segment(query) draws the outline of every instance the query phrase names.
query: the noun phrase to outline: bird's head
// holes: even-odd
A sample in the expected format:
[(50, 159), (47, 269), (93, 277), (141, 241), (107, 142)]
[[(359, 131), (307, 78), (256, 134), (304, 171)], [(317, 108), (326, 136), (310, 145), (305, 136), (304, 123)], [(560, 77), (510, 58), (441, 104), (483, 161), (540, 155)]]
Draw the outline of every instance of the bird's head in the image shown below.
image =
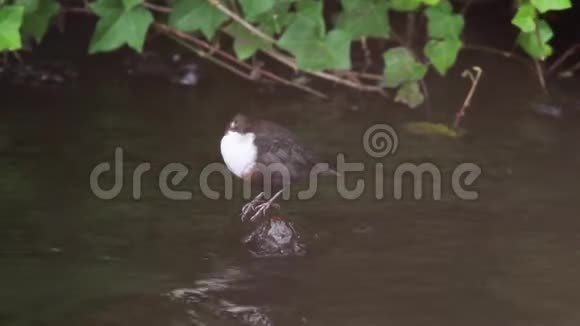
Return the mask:
[(250, 129), (251, 125), (251, 121), (247, 116), (238, 113), (229, 123), (226, 128), (225, 132), (231, 131), (243, 134), (248, 132)]

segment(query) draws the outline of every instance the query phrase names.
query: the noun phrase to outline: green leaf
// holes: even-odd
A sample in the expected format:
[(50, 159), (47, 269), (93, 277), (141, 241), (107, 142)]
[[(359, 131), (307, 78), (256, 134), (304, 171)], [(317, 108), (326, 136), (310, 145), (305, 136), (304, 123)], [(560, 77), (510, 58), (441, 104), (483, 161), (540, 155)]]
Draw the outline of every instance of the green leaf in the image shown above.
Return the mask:
[(393, 88), (397, 87), (407, 81), (417, 81), (423, 78), (427, 71), (427, 66), (416, 61), (411, 51), (403, 47), (397, 47), (390, 49), (384, 53), (384, 83), (386, 87)]
[(538, 29), (530, 32), (522, 32), (518, 37), (518, 43), (530, 56), (534, 58), (543, 60), (552, 54), (553, 50), (551, 46), (547, 43), (553, 38), (553, 32), (547, 22), (543, 20), (539, 20), (537, 26)]
[(19, 31), (20, 25), (21, 27), (24, 11), (24, 7), (20, 6), (5, 6), (0, 8), (0, 51), (7, 50), (11, 51), (21, 48), (21, 39)]
[(280, 34), (283, 30), (293, 22), (296, 14), (289, 11), (291, 3), (295, 0), (277, 0), (274, 6), (271, 10), (260, 15), (254, 19), (254, 22), (258, 24), (259, 28), (262, 30), (266, 30), (271, 31), (275, 34)]
[(416, 10), (421, 4), (423, 0), (393, 0), (389, 1), (390, 8), (391, 8), (397, 11), (408, 12)]
[[(317, 48), (326, 51), (325, 55), (321, 56), (327, 58), (320, 60), (320, 69), (325, 69), (346, 70), (351, 69), (351, 59), (350, 55), (352, 36), (347, 32), (337, 29), (335, 29), (328, 33), (324, 43), (319, 45)], [(312, 53), (318, 53), (317, 51)]]
[(390, 26), (388, 21), (387, 8), (386, 2), (382, 1), (368, 0), (341, 0), (344, 10), (339, 16), (337, 22), (337, 27), (350, 33), (354, 39), (358, 39), (362, 37), (376, 37), (389, 38)]
[(448, 69), (453, 66), (456, 61), (459, 52), (462, 46), (462, 41), (455, 39), (444, 39), (442, 40), (432, 40), (427, 43), (424, 49), (424, 52), (436, 69), (441, 75), (445, 75)]
[(429, 8), (424, 12), (428, 19), (428, 33), (431, 38), (459, 38), (464, 26), (464, 18), (460, 15), (454, 14), (451, 5), (447, 2), (441, 2), (437, 5)]
[(239, 0), (244, 13), (246, 19), (250, 21), (255, 21), (256, 17), (273, 9), (276, 0)]
[(423, 2), (427, 5), (431, 6), (436, 5), (441, 2), (439, 1), (441, 0), (423, 0)]
[(298, 11), (297, 15), (303, 19), (307, 19), (311, 21), (311, 23), (317, 26), (317, 33), (319, 37), (323, 37), (326, 33), (326, 29), (325, 24), (323, 13), (323, 2), (314, 0), (303, 0), (298, 2), (297, 7), (298, 7)]
[(58, 13), (61, 7), (59, 3), (54, 0), (17, 0), (15, 3), (24, 7), (24, 19), (22, 25), (22, 29), (23, 33), (33, 36), (37, 42), (41, 42), (49, 26), (51, 18)]
[(305, 15), (299, 15), (282, 36), (278, 42), (279, 46), (293, 54), (300, 69), (311, 71), (318, 71), (328, 69), (346, 70), (351, 68), (350, 47), (352, 38), (350, 34), (341, 30), (333, 30), (325, 36), (320, 36), (320, 28), (317, 20)]
[(535, 20), (536, 18), (536, 10), (532, 5), (528, 4), (522, 4), (518, 9), (516, 14), (512, 20), (512, 24), (516, 26), (523, 32), (530, 32), (535, 30), (536, 26)]
[(206, 38), (211, 39), (222, 24), (229, 19), (228, 17), (215, 7), (207, 0), (178, 0), (173, 4), (173, 9), (169, 17), (169, 24), (176, 29), (187, 32), (192, 32), (200, 30), (204, 34)]
[(542, 13), (544, 13), (551, 10), (562, 10), (571, 8), (572, 4), (571, 5), (571, 0), (531, 0), (531, 4), (536, 8)]
[(395, 98), (395, 102), (403, 103), (411, 108), (415, 108), (423, 103), (425, 98), (423, 94), (420, 89), (418, 82), (407, 82), (402, 85), (398, 90)]
[[(245, 28), (237, 23), (232, 23), (223, 30), (234, 38), (234, 50), (238, 59), (245, 60), (251, 57), (260, 49), (271, 48), (271, 44), (264, 40), (256, 36), (250, 32)], [(265, 30), (261, 30), (265, 32)]]
[(122, 0), (125, 8), (127, 10), (129, 10), (134, 7), (141, 4), (144, 0)]
[(104, 52), (114, 50), (126, 44), (137, 51), (141, 52), (143, 46), (147, 31), (153, 20), (152, 14), (146, 9), (142, 7), (135, 7), (129, 10), (126, 10), (121, 0), (99, 0), (91, 5), (91, 9), (100, 17), (90, 43), (89, 53)]

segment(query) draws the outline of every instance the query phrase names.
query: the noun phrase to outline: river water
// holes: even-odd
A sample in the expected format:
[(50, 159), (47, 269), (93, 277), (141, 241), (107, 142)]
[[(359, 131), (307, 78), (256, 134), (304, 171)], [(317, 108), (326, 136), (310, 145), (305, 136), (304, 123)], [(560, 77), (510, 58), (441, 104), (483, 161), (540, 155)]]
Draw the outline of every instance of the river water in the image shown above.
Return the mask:
[[(333, 100), (321, 101), (287, 89), (256, 86), (207, 66), (206, 78), (198, 88), (182, 88), (161, 82), (130, 79), (97, 62), (76, 83), (56, 87), (3, 87), (0, 120), (0, 325), (33, 325), (529, 325), (578, 325), (580, 321), (580, 227), (578, 121), (546, 119), (529, 112), (522, 103), (537, 91), (529, 75), (508, 63), (490, 61), (482, 82), (464, 124), (469, 133), (461, 139), (414, 135), (404, 130), (404, 124), (421, 116), (380, 98), (332, 87)], [(385, 199), (374, 199), (372, 170), (358, 175), (369, 182), (363, 197), (346, 201), (335, 192), (332, 182), (324, 181), (319, 194), (312, 200), (282, 202), (282, 212), (293, 220), (308, 243), (307, 256), (256, 260), (238, 241), (246, 231), (237, 216), (243, 201), (237, 192), (233, 200), (205, 198), (199, 188), (199, 174), (211, 162), (220, 162), (219, 143), (226, 122), (236, 111), (254, 113), (286, 125), (326, 158), (343, 152), (349, 161), (361, 161), (368, 167), (384, 163)], [(414, 201), (408, 188), (402, 201), (393, 199), (389, 177), (400, 162), (433, 162), (442, 171), (443, 191), (441, 200), (433, 200), (427, 190), (423, 199)], [(102, 162), (112, 162), (116, 147), (123, 147), (125, 180), (121, 193), (113, 200), (98, 199), (91, 190), (89, 176), (93, 167)], [(457, 77), (445, 80), (431, 76), (434, 120), (450, 122), (467, 88), (466, 82)], [(393, 155), (378, 159), (366, 155), (360, 142), (365, 129), (377, 123), (389, 123), (399, 132), (399, 150)], [(171, 162), (183, 162), (191, 172), (178, 189), (193, 191), (192, 199), (177, 201), (164, 197), (156, 179), (162, 167)], [(479, 192), (479, 199), (465, 202), (450, 190), (452, 170), (462, 162), (474, 162), (484, 171), (470, 188)], [(150, 162), (153, 170), (144, 176), (140, 200), (132, 199), (132, 171), (141, 162)], [(223, 182), (210, 178), (212, 188), (223, 191)], [(103, 188), (112, 183), (112, 176), (102, 177)]]

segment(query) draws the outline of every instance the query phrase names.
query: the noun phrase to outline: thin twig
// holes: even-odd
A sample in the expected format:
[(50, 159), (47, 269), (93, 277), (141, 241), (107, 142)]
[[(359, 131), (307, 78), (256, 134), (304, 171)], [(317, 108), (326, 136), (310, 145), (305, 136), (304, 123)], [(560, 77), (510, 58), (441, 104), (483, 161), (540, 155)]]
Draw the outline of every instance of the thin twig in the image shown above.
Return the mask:
[(580, 61), (579, 61), (566, 70), (559, 72), (558, 77), (563, 78), (569, 78), (574, 76), (576, 72), (580, 70)]
[(251, 80), (250, 76), (243, 71), (217, 58), (212, 56), (211, 52), (202, 50), (195, 46), (186, 42), (182, 39), (172, 34), (167, 33), (168, 36), (181, 45), (190, 50), (194, 52), (199, 56), (210, 61), (231, 72), (241, 77), (246, 79)]
[(277, 42), (271, 37), (252, 25), (246, 21), (238, 15), (230, 10), (225, 6), (221, 4), (219, 0), (206, 0), (208, 1), (219, 10), (247, 29), (249, 31), (259, 37), (273, 44)]
[[(538, 59), (534, 58), (533, 57), (534, 64), (539, 82), (541, 86), (543, 91), (546, 95), (548, 94), (548, 90), (546, 86), (546, 83), (544, 75), (544, 70)], [(542, 37), (540, 32), (539, 25), (540, 21), (538, 17), (534, 17), (535, 25), (535, 34), (538, 44), (543, 51), (543, 44)], [(545, 60), (545, 56), (542, 56), (542, 60)]]
[(406, 21), (406, 42), (409, 49), (412, 49), (414, 39), (415, 27), (415, 17), (416, 17), (414, 12), (411, 12), (407, 14)]
[(372, 65), (371, 52), (368, 46), (366, 37), (362, 37), (360, 41), (361, 42), (361, 46), (363, 50), (364, 56), (365, 66), (363, 70), (365, 70), (369, 68)]
[(566, 51), (555, 61), (549, 66), (546, 72), (547, 76), (553, 73), (556, 69), (562, 65), (565, 61), (567, 59), (571, 56), (576, 52), (580, 50), (580, 43), (577, 44), (571, 47)]
[(142, 5), (143, 7), (162, 13), (169, 13), (173, 10), (171, 8), (147, 2), (143, 2)]
[(23, 60), (21, 56), (18, 51), (12, 51), (10, 52), (13, 56), (18, 62), (20, 64), (24, 63), (23, 62)]
[(475, 76), (471, 70), (466, 70), (462, 73), (462, 77), (468, 77), (471, 82), (471, 86), (469, 91), (465, 99), (461, 108), (457, 113), (455, 117), (454, 124), (454, 129), (459, 129), (461, 121), (465, 115), (468, 107), (470, 106), (472, 98), (478, 85), (480, 78), (482, 74), (482, 70), (479, 66), (475, 66), (472, 68), (475, 72)]
[(547, 92), (546, 82), (544, 76), (543, 69), (536, 60), (530, 60), (530, 59), (512, 52), (502, 50), (479, 45), (464, 45), (462, 49), (468, 50), (472, 50), (486, 52), (492, 54), (499, 55), (505, 58), (518, 60), (524, 64), (529, 68), (531, 73), (537, 78), (539, 85), (543, 92)]
[(423, 93), (425, 97), (425, 113), (427, 117), (430, 117), (432, 113), (431, 105), (431, 101), (428, 89), (427, 84), (424, 79), (419, 80), (419, 84)]
[[(256, 67), (239, 60), (227, 53), (189, 34), (182, 32), (160, 23), (156, 23), (155, 27), (169, 35), (172, 35), (174, 39), (179, 39), (181, 44), (191, 48), (191, 45), (184, 42), (183, 39), (187, 40), (197, 45), (197, 46), (205, 48), (208, 52), (203, 52), (203, 57), (206, 58), (246, 79), (252, 80), (256, 80)], [(325, 98), (329, 97), (325, 94), (302, 84), (294, 83), (260, 67), (258, 73), (270, 79), (285, 85), (297, 88), (304, 91), (321, 98)], [(243, 67), (250, 71), (249, 73), (245, 73), (233, 66), (211, 56), (214, 53), (219, 55), (234, 63)], [(198, 50), (193, 47), (194, 51)], [(214, 60), (221, 61), (218, 63)]]
[[(354, 82), (350, 80), (341, 78), (333, 74), (322, 72), (318, 72), (306, 71), (306, 73), (316, 76), (320, 78), (335, 82), (335, 83), (340, 84), (359, 90), (363, 91), (380, 92), (381, 87), (375, 86), (370, 86)], [(261, 50), (265, 53), (274, 59), (286, 65), (296, 71), (300, 70), (299, 69), (296, 63), (293, 59), (286, 56), (273, 50)]]
[[(220, 3), (220, 0), (207, 0), (218, 9), (252, 33), (257, 36), (272, 44), (277, 43), (274, 39), (249, 23)], [(340, 78), (332, 74), (321, 72), (307, 72), (307, 73), (318, 77), (324, 79), (353, 88), (364, 91), (369, 91), (378, 92), (381, 87), (369, 86), (355, 83), (351, 81)], [(294, 60), (274, 50), (270, 50), (262, 49), (261, 51), (276, 60), (286, 65), (296, 71), (300, 69), (299, 68)]]
[(232, 55), (224, 51), (218, 49), (207, 42), (200, 39), (192, 35), (178, 30), (161, 23), (155, 23), (154, 26), (163, 32), (171, 33), (183, 39), (185, 39), (194, 43), (198, 46), (200, 46), (211, 52), (216, 52), (231, 62), (239, 65), (247, 69), (252, 69), (251, 65), (239, 60)]
[(485, 46), (480, 45), (468, 44), (464, 44), (461, 49), (467, 50), (471, 50), (484, 52), (488, 52), (488, 53), (502, 56), (506, 58), (518, 60), (528, 65), (529, 65), (529, 60), (525, 57), (512, 52)]
[(90, 9), (82, 7), (68, 7), (63, 9), (63, 11), (66, 13), (72, 13), (89, 14), (93, 14)]
[[(277, 43), (274, 39), (250, 24), (216, 0), (207, 0), (218, 9), (254, 34), (270, 43)], [(362, 91), (382, 92), (382, 88), (378, 86), (372, 86), (356, 83), (350, 80), (343, 79), (332, 74), (324, 72), (306, 72), (312, 75)], [(266, 54), (272, 58), (282, 63), (296, 71), (299, 69), (296, 63), (293, 59), (273, 50), (261, 50)], [(324, 94), (304, 85), (300, 85), (284, 79), (274, 74), (269, 74), (269, 77), (283, 83), (303, 90), (320, 97), (328, 97)], [(194, 43), (199, 46), (205, 47), (199, 39), (192, 37), (189, 34), (180, 32), (163, 24), (155, 23), (155, 26), (164, 31), (169, 31), (178, 36), (186, 39)], [(64, 9), (68, 12), (89, 14), (93, 13), (87, 8), (74, 7)], [(231, 61), (243, 66), (248, 65), (243, 63), (224, 52), (220, 51), (221, 55)], [(157, 7), (156, 9), (166, 11), (166, 7)], [(215, 50), (215, 47), (210, 47), (211, 50)]]
[(580, 62), (578, 62), (570, 68), (566, 70), (570, 75), (574, 75), (575, 72), (579, 70), (580, 70)]
[(548, 90), (546, 84), (543, 67), (540, 62), (539, 60), (535, 59), (533, 60), (538, 80), (545, 94), (548, 94)]
[(352, 71), (350, 73), (359, 78), (364, 79), (379, 81), (381, 81), (385, 78), (381, 75), (379, 75), (361, 72)]

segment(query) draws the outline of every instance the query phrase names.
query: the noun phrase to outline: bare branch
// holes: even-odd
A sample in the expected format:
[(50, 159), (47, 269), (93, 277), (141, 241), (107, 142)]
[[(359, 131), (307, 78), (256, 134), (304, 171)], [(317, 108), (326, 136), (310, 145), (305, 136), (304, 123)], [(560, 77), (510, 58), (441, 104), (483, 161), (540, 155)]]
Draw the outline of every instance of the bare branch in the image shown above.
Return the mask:
[[(182, 32), (160, 23), (155, 23), (155, 27), (167, 34), (180, 39), (186, 47), (192, 47), (191, 45), (184, 42), (183, 40), (189, 41), (200, 47), (204, 48), (208, 51), (199, 56), (209, 59), (212, 58), (220, 61), (219, 65), (229, 70), (246, 79), (255, 81), (257, 73), (255, 67), (243, 61), (239, 60), (228, 53), (219, 49), (200, 39), (192, 35)], [(288, 86), (294, 87), (321, 98), (327, 98), (327, 95), (302, 84), (294, 83), (260, 67), (258, 75), (263, 75), (270, 79)], [(234, 63), (247, 69), (250, 72), (246, 73), (233, 66), (211, 56), (213, 53), (217, 54)], [(194, 46), (192, 49), (197, 53), (197, 50)], [(212, 62), (218, 63), (212, 60)]]
[(545, 79), (544, 74), (544, 70), (542, 65), (539, 60), (533, 60), (539, 82), (545, 94), (548, 94), (548, 90), (547, 88)]
[(173, 10), (171, 8), (159, 5), (153, 4), (148, 2), (144, 2), (142, 3), (143, 7), (150, 9), (157, 12), (164, 13), (169, 13)]
[(249, 23), (242, 18), (238, 15), (230, 10), (225, 6), (218, 0), (207, 0), (219, 10), (241, 25), (249, 31), (255, 35), (263, 39), (272, 44), (276, 43), (276, 40), (271, 37)]
[[(255, 35), (272, 44), (277, 43), (274, 39), (249, 23), (226, 7), (218, 0), (208, 0), (211, 4)], [(379, 92), (381, 87), (369, 86), (343, 79), (332, 74), (324, 72), (305, 72), (318, 77), (324, 79), (359, 90), (368, 91)], [(286, 65), (294, 70), (300, 70), (294, 60), (274, 50), (266, 50), (262, 49), (261, 51), (276, 60)]]
[(462, 73), (462, 77), (468, 77), (471, 82), (471, 86), (469, 91), (465, 99), (461, 108), (457, 113), (455, 117), (454, 124), (454, 128), (458, 129), (462, 120), (466, 113), (467, 108), (471, 105), (471, 101), (477, 87), (482, 74), (482, 70), (479, 66), (475, 66), (472, 68), (475, 72), (475, 76), (471, 70), (466, 70)]
[(577, 44), (571, 47), (555, 61), (549, 66), (546, 72), (547, 76), (551, 74), (565, 62), (565, 60), (577, 52), (580, 51), (580, 43)]

